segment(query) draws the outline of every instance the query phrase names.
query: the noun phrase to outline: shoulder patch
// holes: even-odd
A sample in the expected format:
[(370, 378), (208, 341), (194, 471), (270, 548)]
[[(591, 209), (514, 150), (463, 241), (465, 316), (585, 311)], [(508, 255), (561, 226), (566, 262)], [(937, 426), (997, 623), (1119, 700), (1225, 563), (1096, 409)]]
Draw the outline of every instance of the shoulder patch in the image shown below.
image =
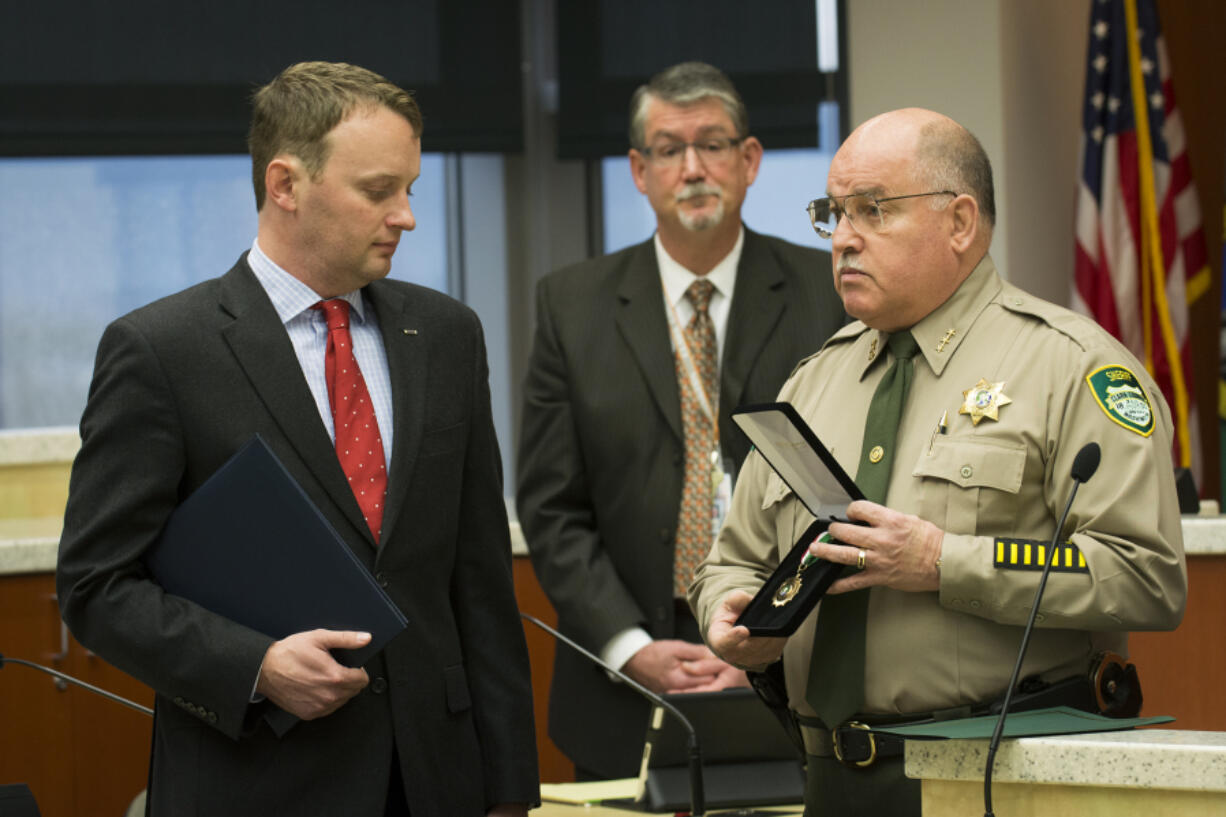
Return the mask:
[(1085, 379), (1100, 407), (1113, 422), (1144, 437), (1151, 436), (1155, 423), (1153, 408), (1145, 391), (1135, 375), (1126, 367), (1113, 364), (1094, 369)]
[[(996, 569), (1039, 571), (1044, 569), (1050, 547), (1050, 541), (996, 537), (994, 541), (994, 565)], [(1076, 546), (1069, 542), (1056, 545), (1054, 561), (1051, 568), (1051, 572), (1090, 573), (1084, 556)]]

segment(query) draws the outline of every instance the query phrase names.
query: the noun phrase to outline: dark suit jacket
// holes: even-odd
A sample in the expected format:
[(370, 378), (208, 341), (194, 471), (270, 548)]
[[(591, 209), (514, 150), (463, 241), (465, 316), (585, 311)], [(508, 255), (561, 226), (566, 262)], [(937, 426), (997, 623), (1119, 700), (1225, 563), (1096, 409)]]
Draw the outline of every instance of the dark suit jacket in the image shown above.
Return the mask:
[[(478, 319), (469, 309), (434, 291), (390, 280), (369, 284), (364, 293), (378, 316), (392, 379), (395, 424), (382, 547), (376, 551), (280, 320), (244, 258), (228, 274), (137, 310), (109, 325), (100, 343), (89, 399), (81, 424), (82, 446), (73, 468), (57, 577), (62, 614), (79, 641), (157, 691), (149, 793), (153, 815), (382, 815), (394, 743), (413, 815), (481, 815), (493, 802), (538, 800), (528, 661), (512, 588), (509, 541), (497, 446), (491, 421), (484, 342)], [(329, 717), (299, 723), (281, 737), (259, 716), (271, 703), (248, 704), (259, 667), (271, 639), (164, 592), (148, 578), (140, 560), (172, 510), (256, 432), (262, 434), (299, 483), (408, 617), (408, 628), (365, 666), (372, 684)]]
[[(683, 481), (684, 448), (679, 394), (653, 241), (552, 273), (540, 282), (537, 295), (537, 329), (525, 389), (517, 497), (519, 516), (541, 584), (558, 612), (561, 629), (595, 652), (626, 627), (641, 626), (655, 638), (674, 638), (673, 578), (674, 536)], [(746, 230), (728, 321), (721, 368), (720, 433), (722, 452), (739, 467), (751, 444), (728, 417), (739, 404), (772, 400), (798, 360), (816, 350), (845, 321), (842, 305), (833, 288), (830, 255)], [(550, 703), (550, 736), (570, 758), (585, 769), (615, 777), (636, 775), (649, 710), (639, 697), (569, 650), (558, 647)]]

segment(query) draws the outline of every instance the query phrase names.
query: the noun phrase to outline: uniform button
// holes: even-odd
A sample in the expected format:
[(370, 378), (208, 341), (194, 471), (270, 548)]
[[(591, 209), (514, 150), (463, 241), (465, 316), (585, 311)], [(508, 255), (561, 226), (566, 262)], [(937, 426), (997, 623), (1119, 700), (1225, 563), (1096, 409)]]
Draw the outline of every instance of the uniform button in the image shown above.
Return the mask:
[(1044, 614), (1038, 612), (1035, 617), (1036, 623), (1041, 623), (1045, 618)]
[(981, 606), (981, 602), (978, 600), (970, 600), (969, 606), (973, 609), (979, 609)]
[(878, 445), (873, 447), (870, 452), (869, 457), (870, 462), (874, 464), (880, 462), (884, 455), (884, 451), (883, 447)]
[(963, 465), (960, 470), (961, 475), (964, 479), (968, 479), (974, 474), (974, 469), (969, 465)]
[(951, 605), (956, 606), (961, 606), (963, 603), (961, 599), (954, 599), (951, 601)]
[(370, 686), (371, 692), (375, 694), (382, 694), (386, 691), (387, 683), (383, 677), (377, 677), (372, 680)]
[(185, 704), (184, 700), (181, 696), (177, 696), (173, 698), (173, 702), (177, 705), (182, 706)]
[(1023, 298), (1015, 297), (1012, 299), (1015, 306), (1020, 306), (1024, 304)]
[(384, 588), (388, 588), (388, 581), (385, 574), (381, 571), (375, 573), (375, 578), (380, 587)]
[(208, 721), (212, 724), (216, 724), (218, 720), (218, 716), (214, 713), (210, 712), (208, 715)]

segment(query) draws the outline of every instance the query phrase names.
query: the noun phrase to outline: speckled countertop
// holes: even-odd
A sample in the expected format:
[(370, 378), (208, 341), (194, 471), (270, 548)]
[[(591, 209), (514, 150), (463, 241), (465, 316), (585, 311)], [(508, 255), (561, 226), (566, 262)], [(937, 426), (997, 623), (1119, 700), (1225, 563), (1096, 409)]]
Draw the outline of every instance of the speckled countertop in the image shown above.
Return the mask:
[(1190, 555), (1205, 554), (1226, 554), (1226, 516), (1184, 516), (1182, 524), (1185, 552)]
[[(0, 575), (16, 573), (49, 572), (54, 570), (61, 521), (57, 519), (0, 519)], [(78, 430), (74, 427), (64, 427), (0, 431), (0, 467), (33, 463), (71, 463), (79, 447)], [(1183, 531), (1186, 551), (1189, 555), (1208, 554), (1226, 555), (1226, 516), (1183, 516)], [(512, 521), (510, 533), (513, 555), (527, 555), (526, 544), (517, 521)], [(509, 516), (514, 516), (513, 503), (508, 502)]]
[[(59, 537), (62, 530), (62, 520), (56, 519), (0, 519), (0, 576), (6, 575), (54, 572), (57, 559)], [(528, 552), (518, 522), (510, 522), (512, 554), (516, 556), (526, 556)]]
[[(1150, 788), (1226, 792), (1226, 732), (1141, 729), (1104, 733), (1024, 738), (1002, 742), (996, 757), (993, 778), (995, 782)], [(923, 779), (983, 781), (988, 740), (949, 740), (945, 741), (907, 741), (905, 759), (907, 776)]]
[(49, 572), (54, 570), (62, 524), (62, 519), (0, 519), (0, 575)]
[(29, 429), (0, 430), (0, 466), (42, 463), (71, 462), (80, 446), (78, 431), (74, 426)]

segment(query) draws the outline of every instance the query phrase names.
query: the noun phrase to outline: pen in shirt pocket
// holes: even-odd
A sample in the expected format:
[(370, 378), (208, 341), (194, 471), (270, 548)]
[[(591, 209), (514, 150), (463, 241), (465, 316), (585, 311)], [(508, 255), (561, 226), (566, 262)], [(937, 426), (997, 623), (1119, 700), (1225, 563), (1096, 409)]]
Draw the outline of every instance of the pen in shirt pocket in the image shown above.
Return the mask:
[(942, 415), (937, 425), (934, 429), (930, 437), (929, 454), (931, 454), (936, 437), (938, 434), (945, 435), (947, 432), (947, 423), (948, 411), (944, 410)]

